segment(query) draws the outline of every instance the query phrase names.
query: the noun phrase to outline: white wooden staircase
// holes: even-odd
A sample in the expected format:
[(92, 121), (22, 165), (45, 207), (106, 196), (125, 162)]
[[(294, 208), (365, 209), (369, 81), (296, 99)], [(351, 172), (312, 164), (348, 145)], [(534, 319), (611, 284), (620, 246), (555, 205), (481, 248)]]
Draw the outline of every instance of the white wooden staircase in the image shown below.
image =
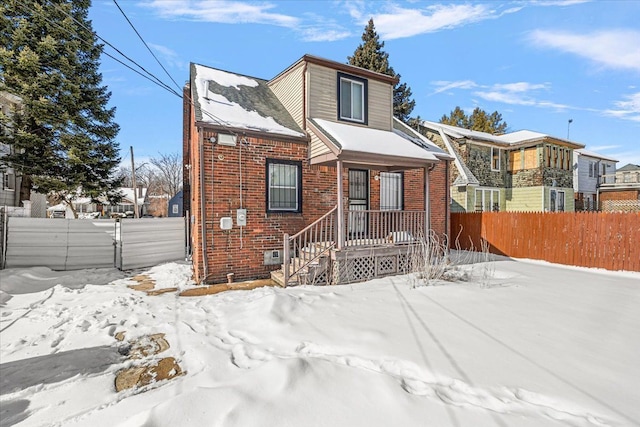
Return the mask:
[(331, 273), (330, 269), (331, 263), (331, 251), (335, 246), (335, 219), (336, 207), (335, 207), (317, 220), (293, 236), (284, 235), (284, 249), (283, 254), (284, 262), (281, 269), (271, 272), (271, 279), (283, 287), (298, 285), (322, 285), (330, 283)]

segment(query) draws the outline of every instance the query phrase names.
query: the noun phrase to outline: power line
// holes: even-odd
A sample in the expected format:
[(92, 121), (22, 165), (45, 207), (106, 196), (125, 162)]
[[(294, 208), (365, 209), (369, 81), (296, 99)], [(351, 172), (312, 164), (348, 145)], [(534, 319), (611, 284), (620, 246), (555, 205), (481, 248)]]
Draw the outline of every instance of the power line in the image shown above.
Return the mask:
[(150, 48), (146, 42), (138, 31), (134, 25), (129, 19), (125, 13), (116, 0), (113, 0), (115, 4), (134, 31), (138, 36), (147, 49), (149, 51), (156, 61), (180, 91), (182, 89), (178, 84), (173, 78), (163, 65)]
[[(68, 13), (58, 5), (53, 5), (64, 14), (74, 20), (79, 25), (86, 30), (94, 34), (99, 39), (122, 55), (124, 57), (136, 65), (159, 82), (157, 84), (166, 90), (180, 98), (183, 96), (176, 92), (156, 76), (148, 71), (143, 67), (123, 53), (120, 50), (100, 36), (94, 31), (88, 28)], [(234, 135), (239, 136), (228, 128), (230, 127), (229, 123), (222, 119), (203, 109), (200, 111), (211, 118), (221, 126), (225, 128)], [(108, 56), (135, 72), (141, 75), (143, 75), (131, 67), (118, 60), (112, 56), (103, 51)], [(162, 65), (160, 64), (163, 69), (169, 76), (176, 86), (181, 90), (179, 86)], [(188, 96), (189, 105), (196, 106), (190, 96)], [(160, 63), (153, 53), (149, 48), (146, 43), (142, 40), (145, 45), (154, 57)], [(80, 39), (87, 43), (93, 45), (88, 40)], [(124, 13), (122, 12), (129, 23), (133, 26)], [(142, 38), (134, 27), (134, 31)], [(51, 23), (56, 24), (47, 19)], [(119, 6), (117, 7), (122, 11)], [(71, 32), (65, 29), (66, 31)]]
[[(65, 15), (72, 19), (75, 23), (87, 31), (93, 34), (97, 38), (113, 49), (122, 56), (135, 65), (147, 74), (157, 81), (157, 84), (169, 91), (180, 97), (182, 97), (166, 84), (160, 80), (157, 76), (147, 70), (142, 66), (134, 60), (125, 54), (119, 49), (109, 42), (100, 36), (96, 32), (91, 29), (87, 28), (83, 23), (79, 21), (60, 6), (56, 4), (52, 5)], [(69, 30), (65, 29), (67, 31), (71, 34), (74, 35), (89, 44), (94, 45), (86, 40), (81, 38), (76, 34), (72, 34)], [(55, 25), (58, 24), (51, 22), (48, 18), (44, 18)], [(109, 55), (108, 56), (113, 57)]]
[[(65, 15), (73, 20), (74, 22), (113, 49), (129, 61), (145, 72), (147, 76), (110, 54), (103, 50), (102, 53), (167, 91), (172, 94), (182, 99), (183, 96), (135, 61), (125, 54), (119, 49), (109, 42), (100, 36), (93, 30), (88, 28), (60, 6), (55, 4), (53, 6)], [(43, 18), (52, 25), (64, 31), (73, 37), (86, 44), (93, 47), (94, 43), (81, 37), (77, 34), (55, 22), (50, 17), (46, 16)], [(201, 112), (212, 119), (219, 125), (235, 136), (239, 136), (237, 132), (230, 130), (231, 126), (228, 122), (201, 108)], [(28, 6), (18, 2), (17, 5), (27, 12), (31, 12)], [(191, 106), (195, 108), (195, 104), (191, 96), (186, 95), (188, 101)], [(179, 87), (169, 74), (172, 81)]]

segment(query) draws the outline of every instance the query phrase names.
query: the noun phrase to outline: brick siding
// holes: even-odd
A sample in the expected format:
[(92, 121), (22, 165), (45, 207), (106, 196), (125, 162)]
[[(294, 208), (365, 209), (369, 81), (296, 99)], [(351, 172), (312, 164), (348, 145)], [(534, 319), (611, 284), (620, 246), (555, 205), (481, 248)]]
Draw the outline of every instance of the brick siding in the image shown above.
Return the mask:
[[(203, 256), (199, 169), (200, 165), (198, 142), (201, 136), (194, 130), (188, 148), (191, 177), (191, 205), (194, 218), (192, 225), (193, 262), (196, 282), (225, 282), (227, 273), (234, 273), (234, 280), (243, 280), (268, 277), (269, 272), (281, 266), (264, 266), (264, 252), (283, 248), (283, 233), (293, 235), (337, 205), (335, 167), (319, 166), (310, 166), (307, 159), (308, 147), (305, 142), (283, 141), (246, 136), (242, 149), (242, 205), (247, 211), (247, 226), (241, 228), (236, 225), (236, 209), (240, 208), (240, 148), (210, 144), (209, 138), (218, 136), (214, 131), (204, 129), (202, 133), (203, 147), (205, 227), (206, 231), (205, 246), (208, 270), (205, 278)], [(302, 162), (302, 213), (266, 213), (266, 163), (267, 159), (292, 160)], [(432, 228), (440, 235), (447, 232), (446, 166), (442, 161), (430, 173), (431, 215)], [(422, 168), (405, 172), (405, 209), (424, 210), (424, 176)], [(374, 178), (380, 172), (370, 171), (370, 209), (379, 209), (380, 181)], [(232, 230), (220, 230), (221, 217), (231, 217), (234, 223)], [(345, 168), (343, 186), (346, 198), (348, 194), (348, 172)]]

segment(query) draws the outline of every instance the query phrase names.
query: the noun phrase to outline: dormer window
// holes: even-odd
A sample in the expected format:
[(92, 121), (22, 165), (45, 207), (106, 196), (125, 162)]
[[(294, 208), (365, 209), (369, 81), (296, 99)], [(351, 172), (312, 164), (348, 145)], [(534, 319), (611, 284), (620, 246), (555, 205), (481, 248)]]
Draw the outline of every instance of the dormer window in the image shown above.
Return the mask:
[(368, 97), (367, 90), (367, 80), (357, 77), (341, 73), (338, 73), (338, 119), (341, 120), (367, 124), (367, 101)]

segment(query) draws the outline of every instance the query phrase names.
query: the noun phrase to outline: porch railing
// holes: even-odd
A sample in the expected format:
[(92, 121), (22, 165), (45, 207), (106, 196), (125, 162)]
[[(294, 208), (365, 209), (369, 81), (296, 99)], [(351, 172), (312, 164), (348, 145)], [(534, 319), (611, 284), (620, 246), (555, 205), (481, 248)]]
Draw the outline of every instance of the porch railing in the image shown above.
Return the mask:
[[(345, 235), (344, 248), (383, 246), (415, 243), (425, 236), (427, 224), (427, 216), (425, 211), (376, 210), (350, 210), (345, 212), (344, 225)], [(284, 234), (283, 267), (284, 283), (287, 287), (293, 275), (309, 273), (309, 267), (332, 249), (337, 247), (336, 243), (338, 239), (337, 207), (335, 207), (317, 220), (294, 235)]]
[(335, 246), (336, 238), (336, 215), (337, 207), (335, 207), (317, 220), (299, 232), (292, 236), (284, 234), (284, 249), (283, 254), (284, 262), (283, 266), (284, 280), (284, 285), (287, 286), (291, 277), (295, 274), (299, 274), (311, 264), (317, 260)]
[(365, 246), (376, 246), (390, 244), (414, 243), (426, 235), (426, 211), (388, 210), (350, 210), (345, 217), (346, 225), (346, 247)]

